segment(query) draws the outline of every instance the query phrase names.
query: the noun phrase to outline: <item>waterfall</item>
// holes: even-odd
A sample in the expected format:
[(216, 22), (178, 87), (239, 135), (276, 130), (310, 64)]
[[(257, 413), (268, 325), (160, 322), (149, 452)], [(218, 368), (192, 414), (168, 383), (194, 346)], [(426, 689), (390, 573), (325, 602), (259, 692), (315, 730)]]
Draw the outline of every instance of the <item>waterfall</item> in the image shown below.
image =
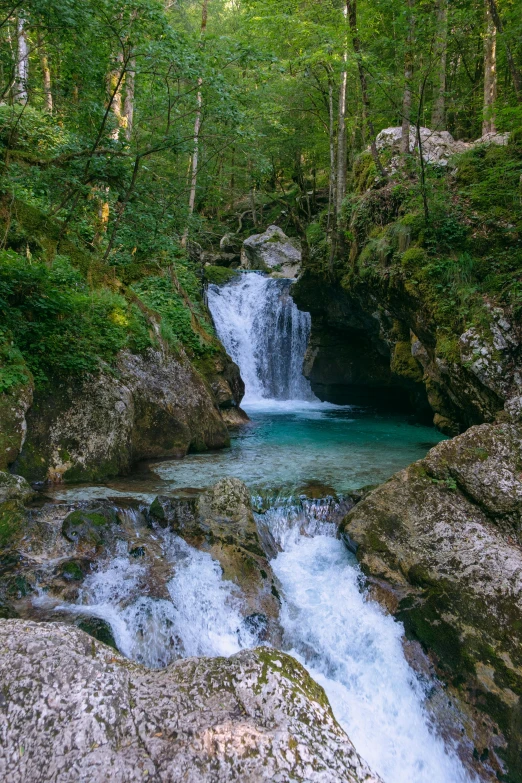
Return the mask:
[(224, 285), (209, 285), (208, 302), (219, 337), (232, 359), (238, 364), (246, 388), (245, 403), (263, 400), (315, 400), (308, 381), (304, 377), (302, 371), (304, 357), (310, 332), (311, 321), (310, 314), (298, 310), (289, 292), (292, 281), (287, 279), (274, 279), (259, 273), (248, 272)]

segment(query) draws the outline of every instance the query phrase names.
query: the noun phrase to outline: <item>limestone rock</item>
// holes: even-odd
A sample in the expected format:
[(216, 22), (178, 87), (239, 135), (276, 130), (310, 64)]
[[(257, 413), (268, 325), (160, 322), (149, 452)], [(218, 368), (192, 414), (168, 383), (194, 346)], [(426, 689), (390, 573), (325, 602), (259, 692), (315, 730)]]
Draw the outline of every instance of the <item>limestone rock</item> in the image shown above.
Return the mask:
[(278, 226), (270, 225), (264, 233), (251, 236), (244, 241), (241, 253), (241, 264), (243, 268), (273, 273), (277, 273), (280, 277), (295, 278), (299, 274), (301, 261), (301, 252), (296, 240), (286, 236)]
[[(473, 142), (456, 141), (448, 131), (436, 131), (421, 126), (420, 133), (423, 156), (426, 163), (436, 164), (446, 166), (452, 155), (464, 152), (475, 146), (483, 144), (495, 144), (504, 145), (508, 143), (509, 134), (487, 134)], [(376, 146), (379, 151), (389, 148), (398, 153), (402, 136), (402, 126), (383, 129), (376, 137)], [(409, 136), (409, 144), (410, 154), (418, 150), (418, 143), (416, 129), (412, 125)]]
[(277, 582), (261, 543), (253, 514), (249, 492), (243, 482), (235, 478), (224, 478), (197, 499), (182, 500), (159, 496), (151, 506), (150, 513), (163, 526), (184, 538), (189, 544), (207, 552), (221, 564), (224, 579), (231, 581), (240, 588), (246, 616), (263, 615), (267, 623), (266, 637), (274, 644), (280, 641), (281, 631), (278, 621), (279, 611), (279, 594)]
[(164, 783), (258, 783), (264, 781), (323, 783), (378, 783), (380, 779), (369, 770), (335, 720), (323, 690), (309, 676), (302, 666), (285, 654), (267, 649), (242, 652), (230, 658), (195, 658), (179, 661), (162, 671), (149, 671), (124, 659), (79, 630), (58, 624), (39, 624), (18, 620), (1, 620), (0, 625), (0, 668), (2, 684), (0, 703), (0, 776), (11, 783), (75, 783), (81, 779), (96, 783), (152, 780)]
[(28, 437), (16, 466), (19, 472), (33, 480), (98, 480), (128, 472), (136, 461), (167, 457), (182, 457), (191, 449), (219, 448), (228, 444), (228, 432), (207, 384), (184, 356), (160, 351), (150, 351), (145, 355), (135, 355), (125, 350), (118, 358), (117, 373), (102, 372), (99, 376), (90, 376), (80, 383), (63, 383), (43, 398), (36, 400), (28, 415)]
[(18, 500), (22, 502), (26, 502), (32, 498), (35, 494), (31, 487), (23, 477), (0, 471), (0, 503), (10, 500)]
[(0, 393), (0, 470), (4, 470), (15, 461), (24, 443), (27, 431), (26, 414), (32, 403), (33, 397), (33, 382), (30, 374), (27, 370), (27, 382), (18, 384), (8, 392)]
[(522, 492), (522, 428), (506, 423), (473, 427), (454, 439), (440, 443), (422, 460), (397, 474), (362, 500), (345, 518), (341, 530), (359, 545), (357, 555), (366, 573), (374, 578), (388, 580), (398, 595), (396, 615), (405, 623), (406, 630), (434, 654), (446, 677), (457, 686), (460, 698), (484, 711), (497, 723), (507, 742), (505, 755), (511, 775), (521, 774), (522, 742), (519, 728), (522, 717)]

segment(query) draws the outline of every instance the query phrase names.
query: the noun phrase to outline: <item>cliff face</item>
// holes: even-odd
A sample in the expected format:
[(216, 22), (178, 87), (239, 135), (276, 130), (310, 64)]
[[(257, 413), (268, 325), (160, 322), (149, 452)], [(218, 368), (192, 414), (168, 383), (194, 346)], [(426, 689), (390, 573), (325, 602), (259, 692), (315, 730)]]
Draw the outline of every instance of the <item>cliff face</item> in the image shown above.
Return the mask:
[[(434, 658), (452, 696), (462, 703), (480, 729), (473, 738), (482, 761), (513, 782), (522, 780), (521, 752), (522, 642), (522, 485), (520, 471), (522, 456), (522, 430), (519, 424), (485, 424), (469, 428), (464, 434), (438, 444), (425, 458), (399, 473), (365, 497), (346, 517), (340, 529), (359, 559), (376, 596), (402, 621), (410, 638), (418, 639)], [(507, 774), (499, 760), (503, 759), (507, 766)], [(491, 731), (490, 719), (497, 726)]]
[(384, 185), (373, 177), (371, 157), (363, 156), (356, 162), (352, 176), (352, 191), (345, 204), (345, 225), (337, 260), (328, 259), (329, 248), (320, 218), (309, 233), (313, 241), (303, 274), (292, 290), (298, 306), (312, 313), (312, 333), (305, 370), (319, 396), (330, 400), (359, 403), (362, 399), (406, 401), (423, 416), (429, 411), (436, 425), (447, 434), (455, 434), (471, 425), (494, 420), (499, 413), (516, 421), (521, 411), (522, 383), (519, 369), (522, 357), (522, 324), (518, 277), (521, 265), (518, 181), (514, 174), (522, 159), (522, 147), (517, 136), (505, 147), (479, 147), (454, 158), (445, 171), (428, 171), (425, 187), (427, 198), (424, 212), (420, 182), (403, 168), (394, 171)]
[(36, 395), (33, 404), (28, 411), (26, 424), (27, 436), (12, 469), (33, 481), (62, 481), (101, 480), (107, 477), (128, 473), (135, 463), (142, 460), (184, 456), (190, 449), (198, 451), (228, 446), (229, 434), (219, 404), (232, 411), (240, 400), (241, 384), (236, 367), (229, 361), (226, 368), (235, 386), (236, 397), (226, 378), (215, 369), (211, 379), (220, 381), (220, 396), (217, 400), (210, 385), (194, 368), (186, 356), (165, 349), (151, 350), (140, 356), (125, 350), (119, 354), (115, 368), (108, 368), (75, 382), (69, 380), (53, 384), (50, 390)]
[(312, 383), (315, 392), (324, 399), (355, 404), (370, 401), (394, 404), (402, 408), (406, 403), (424, 418), (431, 414), (436, 425), (447, 434), (455, 434), (471, 425), (494, 420), (500, 411), (517, 418), (521, 409), (521, 389), (518, 369), (522, 355), (522, 334), (520, 326), (504, 308), (489, 306), (482, 324), (441, 340), (440, 326), (427, 301), (402, 271), (397, 274), (390, 270), (372, 279), (357, 274), (343, 283), (330, 283), (312, 271), (306, 272), (294, 288), (294, 297), (299, 307), (312, 312), (312, 332), (305, 364), (305, 373)]

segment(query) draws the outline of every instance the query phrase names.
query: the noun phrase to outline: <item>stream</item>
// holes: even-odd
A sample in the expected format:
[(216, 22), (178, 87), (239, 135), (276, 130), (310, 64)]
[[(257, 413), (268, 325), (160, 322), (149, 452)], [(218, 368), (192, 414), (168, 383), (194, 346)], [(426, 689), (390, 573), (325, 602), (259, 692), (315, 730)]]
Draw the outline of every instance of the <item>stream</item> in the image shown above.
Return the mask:
[[(151, 465), (146, 473), (100, 486), (63, 488), (54, 492), (57, 500), (130, 497), (149, 502), (158, 494), (193, 494), (227, 475), (243, 479), (253, 496), (258, 527), (268, 529), (281, 550), (271, 563), (282, 589), (283, 648), (302, 662), (327, 693), (335, 715), (361, 754), (386, 783), (469, 783), (475, 779), (465, 769), (451, 743), (442, 739), (426, 702), (437, 684), (412, 670), (405, 655), (403, 627), (369, 598), (358, 563), (337, 537), (332, 515), (345, 492), (380, 482), (423, 455), (442, 438), (434, 429), (420, 425), (406, 416), (379, 415), (372, 411), (325, 404), (316, 399), (301, 370), (310, 330), (310, 316), (298, 311), (290, 296), (288, 280), (276, 280), (257, 273), (247, 273), (223, 286), (209, 286), (209, 304), (219, 337), (239, 366), (247, 388), (243, 405), (252, 420), (235, 435), (229, 449)], [(171, 569), (167, 597), (155, 600), (142, 593), (143, 564), (131, 556), (124, 542), (114, 557), (101, 562), (83, 582), (78, 603), (56, 607), (56, 613), (82, 613), (108, 621), (120, 652), (153, 668), (163, 666), (180, 657), (229, 655), (260, 643), (253, 629), (246, 626), (241, 611), (241, 596), (235, 585), (224, 580), (218, 563), (167, 530), (155, 531), (166, 567)], [(139, 530), (141, 511), (130, 509)]]

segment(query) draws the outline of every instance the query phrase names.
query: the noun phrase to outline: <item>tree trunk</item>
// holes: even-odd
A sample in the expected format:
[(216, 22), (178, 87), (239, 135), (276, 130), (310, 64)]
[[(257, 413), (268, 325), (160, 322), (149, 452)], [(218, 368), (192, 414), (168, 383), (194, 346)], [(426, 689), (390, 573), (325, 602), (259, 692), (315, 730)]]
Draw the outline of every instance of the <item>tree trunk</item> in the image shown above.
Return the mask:
[(491, 18), (495, 28), (502, 37), (504, 45), (506, 50), (506, 54), (510, 72), (513, 80), (513, 83), (518, 102), (522, 102), (522, 76), (516, 65), (510, 46), (505, 38), (503, 25), (497, 7), (496, 0), (487, 0)]
[(330, 164), (329, 191), (329, 200), (327, 226), (327, 230), (331, 230), (332, 220), (332, 211), (336, 212), (336, 168), (335, 145), (335, 124), (333, 94), (333, 80), (331, 70), (328, 73), (328, 98), (329, 120), (329, 142)]
[(448, 0), (439, 0), (437, 11), (437, 34), (436, 51), (438, 59), (437, 80), (436, 92), (432, 112), (431, 127), (435, 130), (443, 130), (445, 126), (446, 66), (447, 68), (447, 45), (448, 23)]
[(116, 120), (116, 125), (110, 135), (113, 140), (118, 140), (120, 130), (125, 124), (125, 120), (122, 109), (122, 87), (123, 83), (122, 74), (122, 70), (124, 66), (124, 59), (123, 52), (121, 51), (117, 54), (116, 67), (109, 73), (107, 86), (109, 95), (109, 100), (112, 96), (111, 112), (112, 111)]
[(132, 134), (134, 110), (135, 80), (135, 72), (136, 62), (134, 57), (130, 58), (126, 75), (125, 88), (126, 86), (123, 112), (124, 120), (125, 134), (127, 141), (130, 141)]
[(362, 62), (362, 49), (357, 28), (357, 8), (356, 4), (357, 0), (346, 0), (347, 13), (352, 36), (353, 46), (357, 61), (363, 106), (363, 116), (366, 121), (371, 138), (370, 146), (372, 157), (378, 171), (383, 178), (387, 180), (387, 176), (379, 156), (375, 140), (376, 136), (370, 112), (370, 104), (367, 86), (366, 76)]
[(41, 36), (38, 36), (38, 47), (43, 78), (44, 94), (44, 100), (46, 109), (51, 115), (53, 111), (53, 100), (51, 84), (51, 74), (47, 55)]
[[(343, 55), (343, 67), (339, 95), (337, 142), (336, 190), (336, 197), (335, 202), (337, 221), (338, 223), (342, 208), (342, 204), (346, 194), (347, 143), (346, 126), (346, 113), (347, 91), (348, 74), (347, 70), (348, 56), (346, 45)], [(343, 9), (346, 24), (348, 13), (348, 4)]]
[(28, 43), (25, 28), (25, 21), (22, 15), (19, 15), (17, 22), (17, 52), (15, 68), (14, 99), (18, 102), (26, 104), (28, 100), (29, 53)]
[(408, 10), (408, 29), (406, 45), (404, 72), (404, 88), (402, 108), (402, 130), (401, 143), (400, 147), (403, 154), (408, 154), (410, 150), (410, 129), (412, 94), (413, 60), (413, 10), (414, 0), (407, 0)]
[(483, 135), (492, 133), (496, 133), (495, 108), (497, 93), (496, 47), (496, 28), (493, 22), (490, 9), (489, 0), (486, 0), (485, 14), (486, 16), (486, 29), (484, 39), (484, 92), (483, 115), (483, 122), (482, 131)]
[[(201, 126), (202, 106), (202, 91), (203, 79), (199, 76), (198, 81), (197, 104), (196, 116), (194, 127), (192, 165), (192, 172), (188, 211), (189, 219), (193, 215), (195, 204), (198, 174), (199, 152), (199, 139)], [(209, 0), (203, 0), (202, 9), (201, 34), (202, 39), (206, 31), (208, 12), (208, 4)], [(181, 247), (186, 247), (189, 229), (189, 225), (187, 223), (181, 242)]]

